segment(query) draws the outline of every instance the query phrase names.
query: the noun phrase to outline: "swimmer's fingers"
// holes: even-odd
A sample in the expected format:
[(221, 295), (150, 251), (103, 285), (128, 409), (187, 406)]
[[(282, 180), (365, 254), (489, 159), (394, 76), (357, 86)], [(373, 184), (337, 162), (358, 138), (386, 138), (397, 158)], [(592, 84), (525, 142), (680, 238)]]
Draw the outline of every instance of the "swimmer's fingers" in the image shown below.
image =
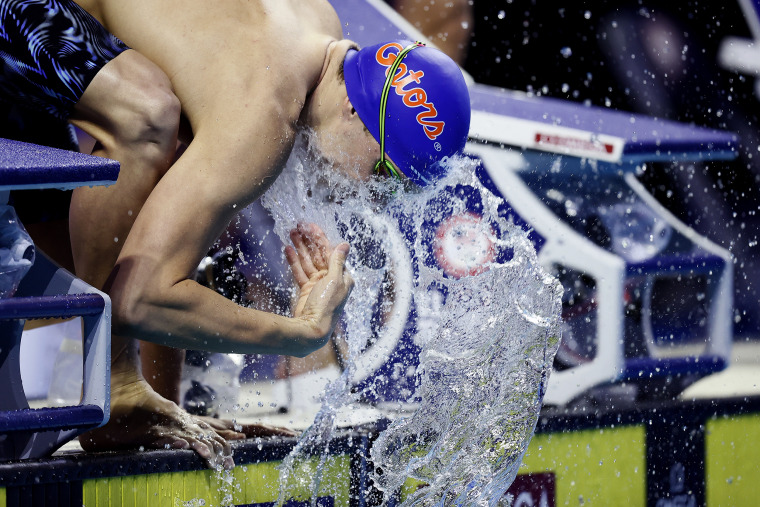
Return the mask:
[(328, 263), (331, 251), (329, 242), (325, 234), (320, 227), (315, 224), (309, 224), (301, 226), (302, 236), (306, 239), (306, 244), (309, 250), (313, 264), (318, 271), (327, 270), (329, 266)]
[(303, 226), (299, 225), (298, 227), (290, 232), (290, 237), (293, 244), (298, 255), (298, 259), (301, 267), (305, 275), (309, 278), (314, 275), (319, 271), (314, 265), (309, 247), (306, 243), (303, 230)]
[(318, 225), (313, 224), (298, 224), (297, 230), (305, 247), (305, 251), (299, 250), (300, 254), (308, 257), (315, 271), (313, 272), (307, 272), (308, 276), (327, 270), (331, 249), (329, 241), (326, 235)]
[(305, 273), (301, 264), (298, 254), (294, 248), (288, 245), (285, 249), (286, 258), (293, 274), (295, 280), (299, 287), (301, 287), (309, 281), (309, 277)]

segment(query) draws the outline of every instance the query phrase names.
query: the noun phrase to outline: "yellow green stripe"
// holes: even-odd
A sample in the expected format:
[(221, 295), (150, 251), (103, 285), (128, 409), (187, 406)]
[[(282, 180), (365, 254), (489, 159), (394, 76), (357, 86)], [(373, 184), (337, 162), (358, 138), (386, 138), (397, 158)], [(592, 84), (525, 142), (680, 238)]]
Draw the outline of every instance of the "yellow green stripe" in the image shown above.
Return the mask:
[(645, 428), (641, 425), (589, 430), (568, 433), (538, 434), (533, 437), (520, 469), (519, 474), (546, 472), (553, 472), (555, 476), (557, 505), (596, 505), (630, 507), (646, 505), (646, 451)]
[(729, 506), (734, 507), (756, 507), (760, 499), (760, 467), (758, 463), (760, 456), (760, 414), (727, 417), (707, 420), (705, 438), (705, 450), (706, 454), (705, 475), (707, 505), (711, 507)]
[[(555, 475), (555, 493), (556, 505), (579, 505), (613, 507), (633, 507), (646, 505), (646, 444), (644, 427), (640, 425), (560, 433), (534, 435), (519, 470), (520, 474), (549, 472)], [(416, 490), (422, 483), (409, 478), (402, 489), (402, 500)]]
[[(230, 494), (234, 505), (277, 501), (279, 493), (279, 461), (255, 464), (238, 466), (233, 470), (231, 483), (223, 481), (217, 473), (211, 470), (128, 476), (83, 480), (83, 503), (85, 507), (133, 507), (149, 505), (157, 507), (174, 507), (178, 505), (220, 506), (226, 493)], [(327, 459), (323, 473), (324, 479), (318, 495), (334, 497), (336, 506), (348, 506), (350, 491), (350, 456), (335, 456)], [(303, 462), (296, 470), (289, 491), (289, 498), (304, 500), (311, 498), (310, 488), (311, 480), (318, 464), (318, 458)], [(2, 493), (0, 507), (5, 507), (5, 492), (1, 489)]]

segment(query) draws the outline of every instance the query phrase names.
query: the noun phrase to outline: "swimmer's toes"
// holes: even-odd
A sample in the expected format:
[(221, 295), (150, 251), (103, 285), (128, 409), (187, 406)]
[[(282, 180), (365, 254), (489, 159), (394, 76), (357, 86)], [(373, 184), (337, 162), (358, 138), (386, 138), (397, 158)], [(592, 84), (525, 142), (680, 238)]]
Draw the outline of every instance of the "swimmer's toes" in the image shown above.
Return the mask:
[[(206, 461), (210, 468), (217, 468), (219, 465), (228, 470), (234, 468), (234, 461), (230, 454), (225, 454), (222, 448), (209, 442), (205, 442), (192, 438), (188, 438), (191, 447)], [(211, 450), (213, 446), (215, 449)]]
[(179, 439), (180, 440), (175, 440), (171, 445), (170, 443), (171, 448), (176, 449), (190, 449), (190, 445), (187, 441)]
[(215, 429), (216, 433), (226, 440), (241, 440), (246, 438), (245, 434), (233, 430)]
[(209, 443), (203, 442), (197, 439), (193, 438), (188, 438), (187, 440), (191, 448), (196, 452), (203, 458), (207, 460), (212, 460), (216, 455), (212, 447)]

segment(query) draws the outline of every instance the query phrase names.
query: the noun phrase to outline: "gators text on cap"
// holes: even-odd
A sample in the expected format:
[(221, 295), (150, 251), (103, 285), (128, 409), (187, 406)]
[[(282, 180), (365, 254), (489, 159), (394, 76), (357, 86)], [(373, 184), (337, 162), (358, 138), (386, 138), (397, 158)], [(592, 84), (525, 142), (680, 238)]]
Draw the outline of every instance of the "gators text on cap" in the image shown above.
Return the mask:
[[(420, 47), (408, 53), (396, 71), (386, 105), (385, 130), (385, 151), (404, 175), (417, 185), (425, 186), (445, 174), (445, 168), (439, 162), (444, 158), (461, 152), (466, 142), (470, 123), (470, 99), (466, 83), (458, 65), (441, 51), (430, 47)], [(379, 113), (382, 93), (387, 73), (401, 51), (412, 42), (399, 40), (369, 46), (358, 51), (349, 49), (344, 62), (344, 73), (348, 97), (360, 118), (376, 140), (380, 142)]]

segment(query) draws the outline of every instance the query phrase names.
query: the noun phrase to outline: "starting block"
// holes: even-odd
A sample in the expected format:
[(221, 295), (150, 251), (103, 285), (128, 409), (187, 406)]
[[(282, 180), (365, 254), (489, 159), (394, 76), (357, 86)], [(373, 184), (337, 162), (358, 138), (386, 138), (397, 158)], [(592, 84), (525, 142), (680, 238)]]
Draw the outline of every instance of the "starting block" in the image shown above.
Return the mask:
[[(110, 405), (110, 352), (111, 302), (108, 296), (56, 265), (38, 250), (33, 264), (11, 297), (0, 300), (0, 383), (6, 387), (0, 393), (0, 461), (47, 456), (68, 441), (87, 430), (103, 425), (108, 421)], [(21, 338), (25, 319), (66, 318), (81, 316), (83, 324), (83, 390), (80, 403), (75, 406), (30, 409), (23, 389), (19, 361)], [(65, 190), (82, 186), (107, 185), (116, 182), (120, 164), (112, 160), (19, 142), (0, 139), (0, 202), (7, 202), (10, 190), (54, 188)]]

